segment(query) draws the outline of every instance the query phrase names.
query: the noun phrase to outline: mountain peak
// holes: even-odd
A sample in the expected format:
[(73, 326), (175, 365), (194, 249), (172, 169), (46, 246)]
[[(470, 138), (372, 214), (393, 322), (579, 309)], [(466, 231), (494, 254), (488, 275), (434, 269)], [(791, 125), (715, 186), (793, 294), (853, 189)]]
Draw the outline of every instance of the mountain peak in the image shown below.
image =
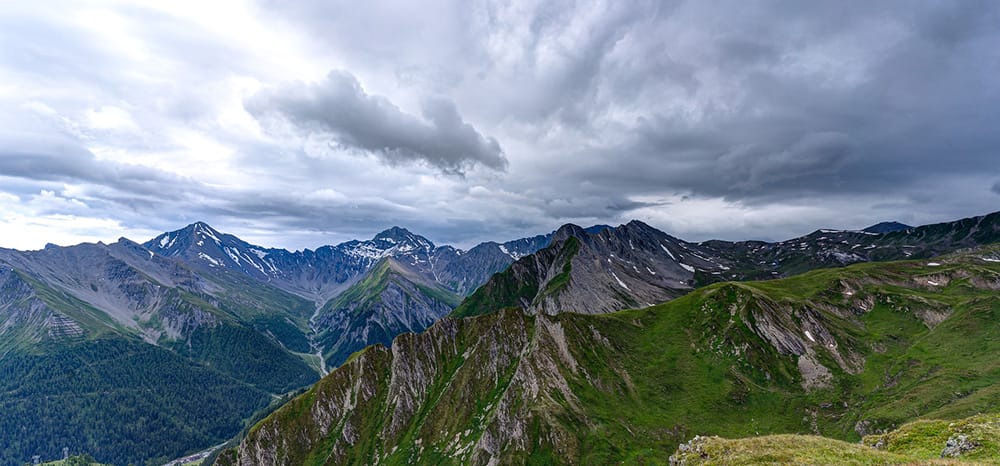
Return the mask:
[(198, 234), (213, 236), (217, 236), (221, 234), (218, 230), (214, 229), (213, 227), (206, 223), (201, 221), (197, 221), (189, 225), (182, 230), (187, 231)]
[(628, 229), (647, 230), (656, 230), (655, 228), (639, 220), (632, 220), (627, 223), (628, 224), (622, 225)]
[(590, 234), (596, 234), (601, 232), (607, 230), (613, 229), (613, 227), (609, 225), (603, 224), (598, 224), (583, 229)]
[(375, 235), (374, 239), (382, 239), (386, 238), (397, 239), (403, 239), (415, 236), (415, 235), (405, 228), (397, 226), (393, 226)]
[(558, 228), (553, 235), (552, 242), (564, 240), (570, 237), (584, 237), (588, 234), (585, 229), (577, 225), (569, 223)]
[(406, 244), (416, 248), (429, 249), (434, 249), (433, 243), (421, 236), (413, 233), (406, 229), (398, 226), (393, 226), (375, 235), (372, 241), (383, 243), (390, 243), (394, 245), (399, 245)]
[(870, 233), (876, 233), (880, 234), (906, 230), (914, 228), (910, 226), (896, 221), (890, 221), (888, 222), (881, 222), (863, 229), (862, 231)]

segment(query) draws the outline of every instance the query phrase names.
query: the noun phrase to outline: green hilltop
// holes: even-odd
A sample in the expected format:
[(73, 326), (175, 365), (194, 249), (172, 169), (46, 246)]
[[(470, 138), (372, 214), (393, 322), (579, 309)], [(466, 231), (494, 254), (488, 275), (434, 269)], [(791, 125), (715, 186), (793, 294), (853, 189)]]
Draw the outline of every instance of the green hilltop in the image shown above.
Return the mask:
[(670, 459), (672, 465), (682, 466), (743, 464), (748, 465), (810, 464), (846, 464), (869, 465), (912, 464), (1000, 464), (1000, 414), (974, 416), (954, 421), (942, 420), (921, 420), (910, 422), (888, 433), (866, 436), (861, 444), (808, 435), (774, 435), (727, 440), (719, 437), (698, 437), (680, 447)]
[(1000, 248), (990, 247), (930, 260), (859, 264), (843, 268), (818, 270), (782, 280), (713, 284), (661, 305), (603, 315), (528, 315), (515, 308), (468, 318), (445, 318), (420, 335), (406, 334), (395, 340), (391, 351), (380, 345), (370, 347), (254, 427), (238, 449), (222, 454), (219, 464), (413, 464), (559, 463), (574, 464), (664, 464), (677, 447), (698, 435), (745, 437), (773, 434), (819, 435), (852, 443), (919, 418), (955, 419), (1000, 409)]

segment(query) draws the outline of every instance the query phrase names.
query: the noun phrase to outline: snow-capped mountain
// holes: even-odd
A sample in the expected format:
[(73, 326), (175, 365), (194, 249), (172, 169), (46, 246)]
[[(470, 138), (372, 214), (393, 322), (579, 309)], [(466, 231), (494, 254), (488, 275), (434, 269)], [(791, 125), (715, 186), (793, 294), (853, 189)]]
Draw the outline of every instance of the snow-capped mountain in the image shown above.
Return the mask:
[(145, 247), (157, 254), (181, 259), (197, 268), (239, 272), (322, 304), (331, 299), (355, 282), (383, 258), (391, 258), (417, 272), (431, 281), (461, 295), (469, 294), (493, 274), (502, 270), (516, 259), (532, 253), (548, 244), (551, 234), (501, 243), (483, 243), (467, 251), (448, 246), (438, 247), (426, 238), (399, 227), (393, 227), (379, 233), (369, 240), (354, 240), (334, 245), (294, 252), (250, 244), (232, 235), (220, 232), (203, 222), (196, 222), (182, 229), (162, 234), (145, 243)]

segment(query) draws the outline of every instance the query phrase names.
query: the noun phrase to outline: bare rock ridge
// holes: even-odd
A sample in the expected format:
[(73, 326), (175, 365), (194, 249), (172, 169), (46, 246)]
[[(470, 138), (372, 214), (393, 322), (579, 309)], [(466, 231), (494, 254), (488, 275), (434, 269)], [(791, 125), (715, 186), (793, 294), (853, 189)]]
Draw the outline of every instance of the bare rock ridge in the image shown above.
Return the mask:
[(463, 251), (450, 246), (436, 246), (430, 241), (403, 228), (393, 227), (379, 233), (370, 240), (362, 241), (354, 240), (335, 245), (294, 252), (252, 245), (234, 236), (218, 232), (204, 222), (197, 222), (183, 229), (163, 234), (145, 243), (145, 247), (160, 255), (180, 258), (189, 264), (200, 269), (236, 271), (323, 305), (357, 281), (381, 260), (390, 257), (456, 294), (463, 295), (471, 292), (494, 273), (502, 270), (514, 260), (534, 252), (549, 243), (549, 234), (507, 242), (502, 244), (490, 242), (480, 244), (468, 251)]
[(549, 247), (513, 263), (509, 269), (495, 276), (460, 305), (454, 316), (472, 316), (506, 307), (521, 307), (529, 312), (554, 314), (559, 312), (602, 313), (647, 306), (680, 296), (699, 286), (726, 280), (737, 281), (786, 277), (822, 267), (837, 267), (862, 262), (925, 258), (966, 248), (1000, 241), (1000, 212), (984, 216), (884, 233), (860, 231), (820, 230), (803, 237), (776, 243), (753, 241), (738, 242), (712, 241), (690, 243), (668, 235), (639, 221), (591, 233), (575, 225), (566, 225), (557, 230)]
[[(50, 245), (39, 251), (0, 250), (0, 372), (10, 376), (0, 382), (0, 405), (7, 416), (0, 420), (0, 455), (0, 465), (36, 454), (57, 457), (55, 437), (72, 439), (67, 448), (92, 452), (103, 461), (116, 464), (139, 463), (177, 456), (192, 448), (218, 444), (238, 432), (245, 420), (276, 397), (308, 385), (356, 351), (374, 343), (388, 344), (400, 333), (421, 331), (456, 306), (461, 297), (516, 259), (546, 245), (550, 234), (503, 243), (485, 243), (467, 251), (435, 244), (404, 229), (391, 228), (366, 241), (355, 241), (298, 252), (260, 247), (198, 222), (140, 244), (124, 238), (112, 244), (87, 243), (66, 247)], [(139, 447), (127, 432), (142, 425), (145, 444)], [(115, 393), (116, 403), (91, 401), (94, 393)], [(115, 429), (85, 429), (93, 421)], [(58, 374), (71, 374), (81, 383), (70, 384)], [(117, 405), (140, 409), (127, 417)], [(198, 388), (184, 388), (180, 381), (199, 381)]]
[[(664, 463), (677, 446), (697, 434), (740, 436), (797, 431), (850, 439), (859, 423), (883, 430), (936, 410), (976, 411), (991, 394), (990, 369), (975, 370), (979, 363), (1000, 356), (1000, 347), (992, 342), (1000, 324), (991, 319), (1000, 269), (994, 246), (926, 261), (908, 261), (820, 270), (777, 281), (712, 284), (655, 307), (600, 315), (565, 312), (553, 315), (505, 309), (469, 318), (444, 318), (421, 334), (401, 334), (389, 349), (379, 344), (357, 354), (307, 392), (256, 425), (238, 447), (219, 456), (221, 465), (308, 464), (521, 464), (532, 462), (563, 464), (608, 464), (634, 459)], [(954, 349), (942, 341), (981, 351), (969, 367), (939, 365), (940, 358)], [(928, 310), (944, 313), (941, 319), (925, 319)], [(552, 247), (538, 253), (558, 256), (560, 248)], [(518, 260), (527, 271), (535, 261)], [(946, 281), (962, 286), (929, 285)], [(581, 240), (568, 235), (562, 244)], [(962, 386), (941, 385), (946, 379)]]
[[(609, 325), (638, 338), (629, 325), (616, 321), (615, 312), (685, 298), (716, 282), (785, 277), (814, 269), (871, 261), (926, 258), (997, 241), (1000, 213), (885, 233), (823, 230), (785, 242), (685, 242), (637, 221), (612, 228), (566, 226), (550, 234), (501, 243), (483, 243), (467, 251), (435, 244), (402, 228), (391, 228), (370, 239), (294, 252), (256, 246), (199, 222), (141, 244), (123, 238), (112, 244), (85, 244), (32, 251), (0, 250), (0, 370), (13, 374), (0, 391), (0, 403), (9, 414), (0, 426), (4, 432), (14, 432), (0, 448), (0, 457), (19, 457), (33, 445), (52, 445), (26, 422), (47, 406), (70, 413), (57, 427), (85, 425), (88, 418), (108, 420), (127, 431), (144, 417), (123, 418), (105, 403), (70, 411), (68, 402), (85, 398), (32, 391), (57, 387), (69, 394), (105, 393), (117, 386), (126, 406), (142, 406), (153, 418), (193, 424), (184, 438), (171, 437), (169, 422), (158, 423), (148, 434), (150, 457), (131, 456), (136, 448), (90, 429), (80, 440), (81, 450), (102, 451), (110, 462), (138, 462), (220, 442), (240, 429), (242, 421), (273, 397), (309, 385), (330, 367), (357, 360), (351, 355), (369, 345), (397, 347), (396, 335), (421, 331), (452, 310), (463, 296), (469, 296), (454, 312), (455, 317), (488, 314), (510, 307), (526, 309), (530, 325), (510, 330), (525, 333), (528, 343), (517, 352), (518, 369), (484, 390), (500, 395), (512, 380), (529, 393), (549, 393), (536, 405), (524, 404), (522, 394), (510, 399), (539, 420), (528, 424), (511, 423), (515, 412), (487, 402), (470, 415), (482, 417), (493, 411), (520, 433), (485, 430), (476, 441), (486, 451), (496, 451), (499, 440), (530, 443), (542, 425), (553, 439), (575, 430), (558, 420), (594, 404), (585, 386), (631, 393), (649, 367), (593, 366), (576, 345), (600, 348), (631, 348), (598, 356), (626, 362), (638, 348), (606, 331)], [(746, 300), (765, 310), (747, 316), (756, 330), (717, 344), (720, 352), (757, 348), (753, 355), (766, 355), (771, 378), (751, 379), (758, 386), (780, 378), (796, 390), (825, 390), (858, 371), (858, 363), (867, 353), (836, 329), (855, 316), (830, 309), (824, 300), (811, 310), (797, 310), (792, 322), (778, 315), (789, 307), (773, 294)], [(996, 288), (994, 277), (971, 272), (965, 277), (936, 271), (904, 282), (927, 293), (965, 285)], [(911, 310), (922, 329), (945, 327), (961, 303), (927, 301)], [(93, 375), (92, 385), (66, 385), (48, 375), (65, 373), (65, 367), (88, 368), (111, 357), (127, 363), (75, 374)], [(417, 363), (453, 377), (459, 360), (449, 356), (436, 367), (411, 356), (390, 360), (402, 371), (418, 372)], [(205, 384), (181, 404), (169, 402), (177, 397), (179, 380), (205, 380)], [(846, 282), (864, 300), (851, 309), (879, 308), (879, 295), (863, 293), (864, 283)], [(570, 314), (610, 314), (608, 320), (590, 321), (581, 328)], [(436, 392), (411, 380), (400, 393)], [(554, 404), (566, 409), (554, 414), (538, 407)], [(732, 383), (749, 388), (751, 380), (736, 378)], [(596, 423), (593, 412), (576, 421)], [(230, 410), (189, 409), (192, 404)], [(477, 340), (479, 328), (461, 338)], [(63, 400), (43, 407), (38, 400)], [(453, 438), (448, 441), (467, 446), (469, 441)], [(833, 342), (836, 352), (821, 346)], [(161, 381), (146, 387), (145, 379)]]

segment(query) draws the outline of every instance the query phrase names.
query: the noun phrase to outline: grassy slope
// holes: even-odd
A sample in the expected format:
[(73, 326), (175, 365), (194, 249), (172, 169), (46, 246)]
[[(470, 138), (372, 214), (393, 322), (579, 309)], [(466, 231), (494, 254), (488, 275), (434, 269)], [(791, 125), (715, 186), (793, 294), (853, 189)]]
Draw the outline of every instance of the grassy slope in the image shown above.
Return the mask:
[[(681, 465), (745, 464), (752, 465), (777, 464), (951, 464), (955, 463), (1000, 464), (1000, 415), (978, 415), (957, 421), (926, 420), (914, 421), (888, 433), (865, 437), (863, 444), (852, 443), (821, 437), (797, 435), (775, 435), (736, 439), (727, 439), (716, 437), (701, 437), (690, 442), (676, 452), (672, 457)], [(948, 440), (958, 435), (966, 435), (977, 447), (956, 457), (940, 458)]]
[[(202, 326), (179, 341), (161, 340), (161, 348), (141, 342), (135, 330), (123, 327), (101, 311), (24, 273), (14, 272), (33, 289), (33, 297), (54, 312), (74, 320), (84, 330), (83, 336), (41, 339), (31, 337), (44, 329), (8, 334), (0, 346), (0, 412), (4, 413), (0, 438), (0, 465), (17, 464), (36, 452), (55, 457), (65, 445), (86, 450), (102, 460), (123, 464), (154, 458), (165, 461), (199, 447), (216, 444), (240, 431), (244, 421), (269, 403), (272, 393), (281, 393), (310, 384), (319, 378), (317, 372), (281, 346), (309, 348), (300, 327), (305, 325), (312, 304), (273, 288), (229, 282), (226, 294), (218, 297), (170, 289), (165, 306), (182, 315), (209, 315), (218, 320), (215, 326)], [(157, 315), (144, 325), (162, 326)]]
[[(780, 281), (715, 285), (653, 308), (600, 316), (560, 315), (566, 329), (577, 329), (573, 355), (588, 369), (589, 380), (569, 379), (595, 427), (580, 432), (583, 462), (603, 462), (624, 458), (638, 460), (659, 457), (682, 440), (696, 434), (743, 436), (769, 432), (820, 433), (842, 439), (857, 440), (856, 422), (869, 421), (870, 429), (889, 428), (921, 415), (957, 417), (1000, 408), (1000, 303), (994, 290), (972, 287), (967, 279), (952, 280), (947, 287), (928, 289), (916, 284), (924, 277), (972, 272), (996, 280), (1000, 268), (993, 264), (926, 266), (921, 261), (886, 264), (864, 264), (844, 269), (818, 271)], [(868, 360), (859, 374), (841, 372), (832, 361), (823, 361), (836, 374), (833, 387), (804, 393), (793, 357), (775, 353), (747, 328), (748, 315), (729, 324), (730, 311), (748, 291), (756, 300), (778, 303), (791, 320), (799, 310), (827, 305), (851, 306), (840, 292), (830, 292), (845, 282), (867, 283), (856, 289), (854, 297), (871, 296), (877, 303), (872, 311), (852, 321), (826, 315), (841, 347), (851, 345)], [(924, 308), (953, 310), (949, 318), (931, 330), (914, 314)], [(611, 340), (613, 349), (583, 344), (591, 326)], [(630, 384), (619, 384), (621, 371), (630, 374)], [(740, 355), (726, 350), (735, 346), (745, 349)]]
[[(869, 430), (891, 428), (921, 416), (955, 418), (998, 408), (1000, 349), (1000, 265), (969, 256), (937, 260), (944, 265), (932, 266), (923, 261), (857, 265), (846, 268), (816, 271), (788, 279), (764, 282), (712, 285), (675, 300), (645, 309), (602, 315), (562, 314), (551, 318), (565, 335), (565, 347), (550, 339), (534, 339), (530, 354), (554, 354), (573, 399), (556, 390), (531, 400), (518, 398), (529, 414), (527, 428), (533, 440), (524, 451), (506, 450), (502, 462), (577, 462), (585, 464), (665, 462), (670, 452), (696, 434), (740, 437), (773, 433), (820, 434), (853, 442), (861, 438), (855, 429), (860, 420)], [(350, 457), (361, 464), (382, 455), (388, 465), (415, 461), (458, 462), (453, 445), (483, 439), (498, 396), (511, 388), (509, 376), (481, 378), (483, 363), (465, 359), (486, 328), (502, 323), (504, 334), (536, 334), (536, 317), (517, 322), (487, 315), (464, 320), (453, 351), (456, 356), (440, 360), (424, 404), (399, 438), (380, 445), (380, 428), (393, 417), (384, 405), (388, 366), (384, 350), (370, 354), (365, 370), (380, 374), (371, 384), (375, 401), (360, 404), (355, 415), (365, 423), (352, 429), (365, 441), (350, 448)], [(780, 353), (753, 330), (764, 316), (801, 335), (803, 322), (809, 319), (820, 321), (835, 339), (839, 354), (863, 357), (866, 362), (852, 373), (839, 369), (830, 350), (816, 347), (817, 359), (832, 371), (833, 383), (825, 389), (804, 391), (794, 355)], [(336, 371), (313, 389), (274, 414), (268, 423), (271, 428), (294, 426), (289, 432), (308, 430), (307, 410), (330, 386), (348, 385), (358, 366)], [(295, 453), (320, 464), (335, 444), (336, 432)], [(930, 326), (923, 321), (936, 313), (945, 320)], [(870, 303), (868, 313), (858, 307)]]

